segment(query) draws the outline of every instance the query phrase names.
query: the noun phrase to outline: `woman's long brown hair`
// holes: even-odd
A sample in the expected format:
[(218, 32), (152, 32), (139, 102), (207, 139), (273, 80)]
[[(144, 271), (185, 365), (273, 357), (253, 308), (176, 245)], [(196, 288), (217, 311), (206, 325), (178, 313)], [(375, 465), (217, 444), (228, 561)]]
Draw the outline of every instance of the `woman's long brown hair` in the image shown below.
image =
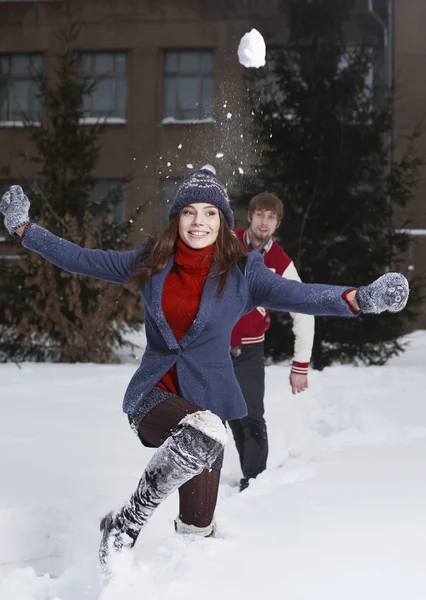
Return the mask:
[[(140, 288), (144, 287), (149, 277), (158, 273), (164, 269), (175, 250), (179, 227), (180, 214), (178, 214), (163, 231), (151, 239), (145, 249), (137, 256), (133, 267), (134, 273), (128, 281)], [(214, 249), (214, 268), (212, 276), (218, 283), (218, 296), (222, 293), (226, 285), (228, 274), (236, 264), (239, 258), (245, 255), (245, 251), (241, 243), (229, 227), (221, 211), (219, 209), (220, 226)]]

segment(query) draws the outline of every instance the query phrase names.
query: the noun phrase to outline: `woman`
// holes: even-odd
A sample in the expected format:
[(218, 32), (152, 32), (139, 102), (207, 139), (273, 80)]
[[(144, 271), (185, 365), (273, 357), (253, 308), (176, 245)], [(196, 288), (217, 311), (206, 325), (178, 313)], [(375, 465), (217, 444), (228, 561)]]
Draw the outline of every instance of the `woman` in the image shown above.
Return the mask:
[(408, 283), (403, 275), (389, 272), (370, 285), (358, 289), (336, 286), (304, 284), (279, 277), (265, 267), (261, 256), (255, 252), (249, 253), (242, 267), (243, 248), (232, 233), (233, 217), (226, 191), (216, 178), (212, 168), (207, 166), (190, 174), (181, 184), (169, 213), (170, 223), (161, 234), (135, 251), (119, 252), (83, 249), (29, 222), (29, 201), (19, 186), (12, 186), (2, 199), (0, 205), (8, 232), (21, 236), (23, 245), (65, 270), (118, 283), (132, 281), (139, 286), (144, 303), (147, 345), (141, 364), (131, 380), (125, 395), (123, 409), (143, 444), (158, 448), (145, 470), (134, 494), (120, 510), (110, 513), (101, 521), (100, 561), (106, 572), (110, 572), (111, 560), (116, 553), (133, 547), (140, 532), (157, 506), (172, 492), (179, 488), (180, 502), (179, 514), (175, 522), (176, 531), (210, 536), (215, 530), (214, 517), (226, 433), (223, 421), (245, 417), (245, 403), (234, 375), (229, 349), (230, 333), (240, 317), (257, 306), (278, 310), (319, 315), (354, 316), (359, 312), (379, 313), (385, 310), (396, 312), (406, 305), (408, 294)]

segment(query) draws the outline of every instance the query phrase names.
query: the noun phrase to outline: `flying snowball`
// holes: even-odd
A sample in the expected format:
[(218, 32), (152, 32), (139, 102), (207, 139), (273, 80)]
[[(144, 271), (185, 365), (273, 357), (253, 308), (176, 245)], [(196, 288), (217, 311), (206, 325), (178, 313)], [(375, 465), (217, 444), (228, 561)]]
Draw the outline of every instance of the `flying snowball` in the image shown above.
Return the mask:
[(265, 57), (266, 53), (266, 47), (265, 42), (261, 34), (256, 29), (252, 29), (249, 33), (247, 33), (241, 38), (238, 49), (239, 63), (248, 68), (252, 67), (257, 68), (264, 66), (266, 61)]

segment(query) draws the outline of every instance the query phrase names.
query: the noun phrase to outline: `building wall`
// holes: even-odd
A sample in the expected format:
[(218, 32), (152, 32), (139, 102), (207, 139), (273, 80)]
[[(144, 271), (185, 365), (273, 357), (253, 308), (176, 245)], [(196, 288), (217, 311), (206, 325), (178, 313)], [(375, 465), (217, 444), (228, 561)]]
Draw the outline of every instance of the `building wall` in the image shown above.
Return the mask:
[[(418, 126), (424, 129), (426, 113), (426, 3), (422, 0), (394, 0), (394, 73), (395, 95), (395, 155), (400, 155), (406, 147), (404, 138), (411, 135)], [(426, 277), (426, 163), (420, 168), (418, 186), (414, 198), (406, 210), (401, 210), (397, 216), (397, 221), (413, 231), (413, 246), (406, 260), (406, 268), (409, 276)], [(426, 129), (416, 141), (416, 147), (419, 157), (424, 160), (426, 153)], [(426, 329), (426, 308), (416, 325)]]
[[(160, 226), (159, 186), (161, 177), (182, 177), (190, 170), (187, 165), (198, 167), (207, 162), (215, 164), (221, 178), (230, 183), (236, 167), (247, 163), (247, 142), (241, 135), (244, 130), (244, 116), (247, 112), (243, 71), (237, 57), (238, 42), (255, 18), (267, 35), (272, 35), (277, 21), (267, 16), (274, 4), (269, 0), (220, 2), (187, 0), (179, 3), (121, 0), (120, 3), (109, 1), (74, 2), (74, 20), (81, 24), (81, 32), (74, 46), (81, 51), (127, 51), (127, 123), (119, 125), (108, 125), (102, 140), (102, 152), (94, 178), (120, 178), (132, 174), (127, 193), (127, 216), (131, 215), (138, 205), (143, 207), (142, 228), (151, 233)], [(217, 123), (195, 124), (162, 124), (162, 109), (163, 49), (214, 49), (214, 116)], [(39, 51), (44, 53), (46, 75), (53, 74), (54, 55), (60, 48), (55, 32), (62, 17), (63, 2), (25, 3), (0, 3), (0, 27), (1, 51), (10, 53)], [(6, 165), (12, 177), (32, 177), (27, 165), (23, 171), (18, 151), (32, 152), (24, 129), (0, 128), (0, 165)], [(216, 158), (216, 153), (223, 153), (223, 158)]]

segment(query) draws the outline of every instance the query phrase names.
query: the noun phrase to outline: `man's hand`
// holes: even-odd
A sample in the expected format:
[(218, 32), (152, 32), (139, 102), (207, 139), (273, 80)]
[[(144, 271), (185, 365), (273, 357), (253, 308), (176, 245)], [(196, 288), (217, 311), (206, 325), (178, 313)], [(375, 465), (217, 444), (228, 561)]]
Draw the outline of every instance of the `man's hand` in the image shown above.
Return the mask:
[(291, 371), (289, 381), (290, 379), (290, 384), (292, 389), (292, 393), (295, 394), (305, 391), (308, 387), (308, 374), (298, 374)]

